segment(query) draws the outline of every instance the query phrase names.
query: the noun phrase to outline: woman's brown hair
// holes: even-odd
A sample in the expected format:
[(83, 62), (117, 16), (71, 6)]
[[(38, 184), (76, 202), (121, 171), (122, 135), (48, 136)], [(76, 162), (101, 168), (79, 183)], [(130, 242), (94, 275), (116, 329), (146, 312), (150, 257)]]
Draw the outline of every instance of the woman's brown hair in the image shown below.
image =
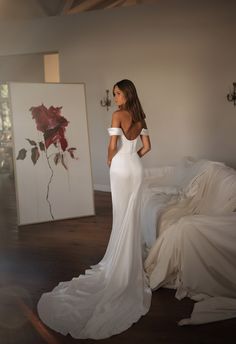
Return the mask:
[(113, 87), (113, 96), (114, 94), (114, 89), (116, 86), (124, 93), (126, 100), (126, 102), (123, 108), (125, 110), (126, 110), (131, 113), (132, 117), (132, 123), (135, 123), (140, 121), (143, 122), (146, 117), (139, 100), (135, 86), (132, 81), (131, 81), (127, 79), (123, 79), (115, 84)]

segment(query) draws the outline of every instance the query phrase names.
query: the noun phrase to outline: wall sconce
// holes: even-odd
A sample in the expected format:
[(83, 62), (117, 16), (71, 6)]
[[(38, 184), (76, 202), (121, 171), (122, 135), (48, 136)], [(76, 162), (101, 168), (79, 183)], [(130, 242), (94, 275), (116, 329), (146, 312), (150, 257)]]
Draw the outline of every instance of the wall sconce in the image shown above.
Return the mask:
[(100, 102), (101, 106), (106, 107), (107, 109), (108, 112), (110, 105), (111, 107), (111, 100), (109, 98), (109, 90), (106, 90), (106, 97), (103, 98)]
[(233, 91), (228, 94), (227, 95), (227, 100), (229, 101), (233, 101), (234, 103), (234, 107), (236, 104), (236, 82), (233, 82)]

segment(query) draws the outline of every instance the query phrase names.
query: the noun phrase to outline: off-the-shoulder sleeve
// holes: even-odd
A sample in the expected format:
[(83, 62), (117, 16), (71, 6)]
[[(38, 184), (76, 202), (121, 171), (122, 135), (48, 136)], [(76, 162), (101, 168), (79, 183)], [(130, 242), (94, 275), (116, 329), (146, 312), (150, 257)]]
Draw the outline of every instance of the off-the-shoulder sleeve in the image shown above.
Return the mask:
[(110, 136), (117, 135), (121, 135), (122, 133), (121, 128), (113, 127), (107, 129)]
[(148, 129), (143, 128), (140, 134), (140, 135), (144, 135), (148, 136), (149, 134), (149, 133)]

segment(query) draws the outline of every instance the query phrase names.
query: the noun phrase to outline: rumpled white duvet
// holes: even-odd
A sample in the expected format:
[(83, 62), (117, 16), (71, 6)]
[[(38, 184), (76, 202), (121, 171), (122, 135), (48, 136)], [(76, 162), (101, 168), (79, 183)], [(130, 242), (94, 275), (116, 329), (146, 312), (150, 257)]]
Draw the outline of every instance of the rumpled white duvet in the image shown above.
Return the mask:
[(157, 193), (157, 186), (147, 187), (144, 196), (145, 209), (151, 210), (143, 215), (143, 221), (147, 223), (149, 217), (151, 223), (144, 239), (146, 247), (146, 257), (144, 266), (149, 278), (151, 287), (154, 290), (162, 286), (176, 289), (176, 298), (181, 299), (187, 296), (196, 301), (190, 318), (179, 321), (179, 325), (198, 324), (210, 322), (236, 317), (236, 187), (236, 171), (220, 163), (201, 161), (197, 168), (197, 174), (191, 177), (187, 184), (175, 190), (173, 184), (169, 189), (162, 185)]

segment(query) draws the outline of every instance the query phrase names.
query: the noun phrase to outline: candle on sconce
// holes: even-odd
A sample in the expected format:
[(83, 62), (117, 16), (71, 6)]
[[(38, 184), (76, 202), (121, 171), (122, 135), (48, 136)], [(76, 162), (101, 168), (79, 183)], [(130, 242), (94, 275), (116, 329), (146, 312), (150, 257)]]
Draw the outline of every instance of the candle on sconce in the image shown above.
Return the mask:
[(229, 101), (233, 101), (234, 103), (234, 107), (236, 104), (236, 82), (233, 82), (233, 89), (231, 92), (231, 87), (228, 94), (227, 95), (227, 100)]
[(106, 93), (106, 97), (103, 98), (100, 102), (101, 106), (106, 107), (108, 112), (110, 105), (111, 107), (111, 100), (109, 98), (109, 91), (107, 88)]

